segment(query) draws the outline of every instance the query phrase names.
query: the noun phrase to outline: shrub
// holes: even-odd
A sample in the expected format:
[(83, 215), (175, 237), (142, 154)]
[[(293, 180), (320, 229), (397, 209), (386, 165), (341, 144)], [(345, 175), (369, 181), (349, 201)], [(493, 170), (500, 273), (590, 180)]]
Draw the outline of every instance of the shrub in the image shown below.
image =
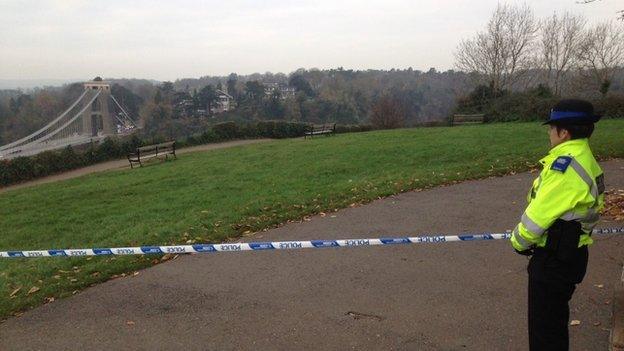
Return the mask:
[(52, 151), (45, 151), (33, 156), (33, 177), (40, 177), (45, 176), (51, 174), (57, 173), (64, 170), (61, 153)]
[(136, 148), (137, 148), (143, 145), (142, 141), (138, 136), (134, 135), (132, 135), (129, 139), (125, 140), (121, 143), (121, 153), (123, 153), (119, 156), (124, 156), (128, 154), (129, 153), (135, 152)]
[(240, 137), (240, 130), (238, 126), (235, 122), (222, 122), (224, 123), (219, 123), (213, 126), (212, 130), (216, 135), (218, 140), (229, 140), (236, 139)]
[(372, 125), (336, 125), (336, 133), (343, 133), (362, 132), (374, 130)]
[[(506, 92), (497, 97), (488, 96), (487, 94), (480, 94), (483, 87), (477, 89), (467, 97), (458, 100), (458, 105), (453, 113), (484, 113), (487, 121), (533, 121), (542, 120), (548, 118), (550, 110), (556, 103), (561, 98), (553, 96), (552, 92), (545, 86), (539, 86), (525, 92)], [(603, 114), (604, 118), (624, 118), (624, 95), (618, 94), (610, 94), (604, 97), (588, 99), (594, 104), (596, 111)]]
[(13, 182), (34, 179), (35, 177), (35, 165), (33, 157), (18, 157), (9, 161), (10, 168), (9, 171), (9, 177)]
[(200, 139), (194, 136), (189, 136), (185, 141), (177, 143), (177, 146), (181, 146), (185, 144), (189, 146), (192, 146), (200, 144)]
[(211, 128), (203, 133), (202, 133), (199, 139), (200, 143), (200, 144), (204, 144), (211, 143), (218, 141), (218, 135)]
[(0, 160), (0, 185), (4, 186), (13, 183), (14, 181), (11, 174), (11, 162), (8, 160)]
[(250, 129), (255, 129), (257, 137), (274, 138), (278, 139), (283, 138), (289, 138), (303, 136), (309, 125), (302, 123), (279, 121), (261, 121), (263, 122), (258, 122)]
[(624, 95), (611, 94), (605, 97), (594, 102), (595, 110), (599, 113), (603, 115), (603, 118), (624, 118)]
[(116, 139), (106, 138), (103, 142), (98, 145), (96, 151), (96, 157), (98, 161), (102, 161), (120, 157), (122, 154), (122, 149), (119, 143)]
[(399, 128), (404, 125), (406, 117), (405, 112), (399, 102), (392, 97), (387, 95), (384, 95), (372, 106), (370, 119), (373, 126), (377, 129), (388, 129)]
[(69, 170), (77, 168), (85, 165), (84, 155), (76, 153), (71, 146), (68, 146), (60, 152), (60, 161), (63, 165), (63, 170)]

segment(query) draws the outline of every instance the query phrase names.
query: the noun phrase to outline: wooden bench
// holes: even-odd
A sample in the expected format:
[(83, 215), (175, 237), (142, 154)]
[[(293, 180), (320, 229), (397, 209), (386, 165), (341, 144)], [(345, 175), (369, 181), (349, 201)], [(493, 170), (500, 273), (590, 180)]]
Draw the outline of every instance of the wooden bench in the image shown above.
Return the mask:
[(307, 130), (304, 135), (304, 139), (308, 137), (312, 137), (316, 135), (330, 135), (335, 133), (336, 123), (330, 123), (332, 124), (313, 125), (309, 125)]
[(131, 168), (133, 168), (133, 164), (138, 163), (141, 167), (143, 162), (153, 158), (157, 158), (164, 155), (167, 160), (169, 155), (173, 155), (174, 158), (177, 158), (176, 153), (175, 141), (168, 142), (140, 147), (136, 149), (136, 152), (127, 155)]
[(456, 114), (455, 116), (454, 114), (451, 123), (453, 125), (479, 124), (484, 123), (485, 119), (484, 114)]

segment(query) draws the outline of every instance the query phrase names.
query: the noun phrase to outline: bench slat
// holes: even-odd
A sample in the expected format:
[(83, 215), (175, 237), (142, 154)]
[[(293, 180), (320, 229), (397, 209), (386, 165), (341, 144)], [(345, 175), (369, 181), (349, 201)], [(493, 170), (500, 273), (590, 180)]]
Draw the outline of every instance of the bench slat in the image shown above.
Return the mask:
[(173, 144), (176, 142), (167, 142), (165, 143), (156, 144), (152, 145), (144, 146), (138, 148), (141, 152), (145, 151), (149, 151), (157, 149), (166, 148), (173, 148)]
[(309, 136), (311, 137), (315, 135), (326, 134), (331, 134), (335, 132), (335, 128), (336, 124), (335, 123), (333, 124), (314, 125), (310, 125), (308, 126), (309, 130), (304, 133), (304, 136)]
[(485, 121), (485, 116), (482, 114), (476, 114), (466, 115), (456, 114), (458, 115), (453, 115), (452, 123), (453, 125), (470, 124), (475, 124), (484, 123)]
[(144, 146), (137, 148), (135, 153), (129, 153), (127, 157), (132, 169), (134, 163), (139, 163), (142, 167), (142, 160), (147, 160), (161, 156), (166, 156), (170, 154), (177, 158), (175, 152), (175, 141), (171, 141), (153, 145)]

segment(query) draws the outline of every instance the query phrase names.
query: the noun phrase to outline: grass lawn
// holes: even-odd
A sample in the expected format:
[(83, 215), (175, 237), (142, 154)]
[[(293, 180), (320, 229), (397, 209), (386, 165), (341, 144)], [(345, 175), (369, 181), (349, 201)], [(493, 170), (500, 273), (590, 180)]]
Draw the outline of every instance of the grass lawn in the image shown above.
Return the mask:
[[(315, 213), (341, 208), (400, 192), (463, 180), (526, 170), (549, 150), (546, 129), (537, 123), (506, 123), (462, 127), (409, 129), (338, 135), (326, 138), (280, 140), (261, 144), (182, 155), (178, 160), (136, 169), (101, 173), (61, 182), (0, 193), (0, 250), (15, 250), (152, 245), (199, 242), (219, 242)], [(152, 265), (155, 257), (131, 257), (0, 259), (0, 317), (5, 317), (49, 300), (70, 295), (75, 291), (117, 275)], [(607, 120), (599, 123), (591, 144), (597, 157), (624, 157), (624, 120)]]

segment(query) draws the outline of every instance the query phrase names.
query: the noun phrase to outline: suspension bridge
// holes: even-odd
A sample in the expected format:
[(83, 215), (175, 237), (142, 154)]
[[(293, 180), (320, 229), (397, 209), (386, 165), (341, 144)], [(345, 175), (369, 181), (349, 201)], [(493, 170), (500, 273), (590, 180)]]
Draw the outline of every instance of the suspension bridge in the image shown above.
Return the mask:
[(100, 141), (107, 137), (119, 135), (129, 135), (138, 129), (137, 123), (131, 118), (123, 107), (111, 93), (111, 85), (97, 77), (94, 81), (84, 82), (84, 91), (64, 112), (43, 127), (27, 136), (0, 147), (0, 159), (9, 159), (21, 156), (30, 156), (45, 151), (60, 149), (69, 146), (77, 146)]

